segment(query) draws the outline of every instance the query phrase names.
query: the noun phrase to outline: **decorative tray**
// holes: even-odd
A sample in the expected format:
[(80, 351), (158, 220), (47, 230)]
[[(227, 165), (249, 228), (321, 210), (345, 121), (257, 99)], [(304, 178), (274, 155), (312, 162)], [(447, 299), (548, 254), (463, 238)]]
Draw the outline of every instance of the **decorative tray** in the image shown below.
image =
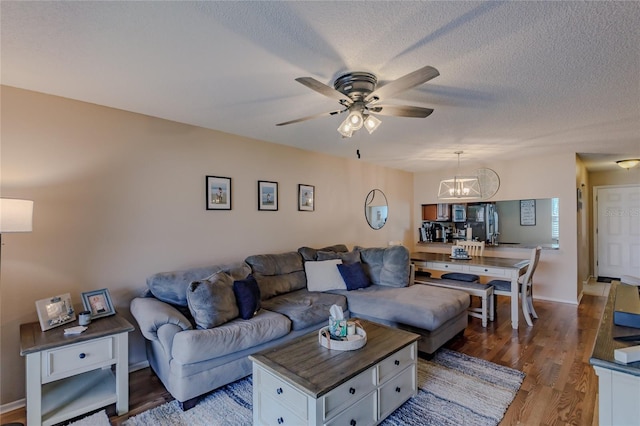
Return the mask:
[(336, 350), (347, 351), (360, 349), (367, 343), (367, 335), (364, 329), (358, 326), (357, 325), (355, 334), (347, 336), (347, 340), (334, 340), (330, 339), (329, 326), (320, 329), (318, 335), (320, 344), (325, 347), (331, 350)]
[(457, 256), (450, 256), (451, 259), (462, 260), (469, 260), (473, 258), (470, 256), (461, 257)]

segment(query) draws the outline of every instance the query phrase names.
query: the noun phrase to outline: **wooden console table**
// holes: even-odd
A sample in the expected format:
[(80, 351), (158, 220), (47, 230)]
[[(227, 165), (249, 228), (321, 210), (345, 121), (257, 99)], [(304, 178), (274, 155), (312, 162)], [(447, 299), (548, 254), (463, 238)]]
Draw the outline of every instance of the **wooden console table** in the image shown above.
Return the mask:
[(598, 378), (599, 390), (599, 426), (613, 425), (617, 426), (630, 425), (638, 425), (640, 417), (640, 362), (625, 364), (615, 361), (614, 354), (615, 349), (637, 345), (640, 342), (624, 342), (613, 339), (612, 334), (614, 329), (613, 318), (614, 305), (616, 289), (620, 282), (613, 281), (597, 334), (590, 362), (593, 367)]
[[(28, 426), (53, 425), (108, 405), (115, 403), (118, 415), (124, 415), (128, 410), (128, 333), (135, 329), (127, 320), (117, 314), (112, 316), (94, 320), (83, 333), (75, 335), (65, 335), (63, 329), (78, 325), (77, 321), (43, 332), (38, 321), (20, 325), (21, 355), (26, 357), (26, 386), (27, 422)], [(110, 367), (115, 366), (115, 373)]]

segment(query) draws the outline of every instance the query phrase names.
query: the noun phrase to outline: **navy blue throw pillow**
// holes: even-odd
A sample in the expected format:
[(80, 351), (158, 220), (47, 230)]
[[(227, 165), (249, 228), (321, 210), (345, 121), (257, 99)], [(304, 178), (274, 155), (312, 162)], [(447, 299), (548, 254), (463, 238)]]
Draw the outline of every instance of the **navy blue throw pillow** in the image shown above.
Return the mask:
[(340, 273), (349, 291), (368, 287), (371, 283), (368, 277), (362, 267), (362, 263), (358, 262), (357, 263), (347, 264), (338, 264), (337, 266)]
[(260, 300), (261, 296), (259, 287), (253, 275), (248, 275), (246, 279), (234, 281), (233, 290), (236, 298), (236, 302), (238, 306), (240, 317), (245, 320), (250, 319), (255, 315), (260, 308)]

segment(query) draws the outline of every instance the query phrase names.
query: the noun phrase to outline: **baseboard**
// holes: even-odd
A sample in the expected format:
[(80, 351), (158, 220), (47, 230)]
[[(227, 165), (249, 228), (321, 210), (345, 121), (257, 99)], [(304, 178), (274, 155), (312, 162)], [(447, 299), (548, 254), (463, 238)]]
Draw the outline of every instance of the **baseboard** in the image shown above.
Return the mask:
[(554, 302), (566, 304), (577, 305), (579, 304), (577, 300), (572, 301), (570, 300), (565, 300), (561, 299), (544, 297), (536, 296), (534, 294), (534, 301), (537, 300)]
[[(0, 405), (0, 414), (3, 414), (25, 407), (26, 403), (25, 397), (21, 399), (13, 402), (5, 404)], [(135, 364), (130, 364), (128, 368), (129, 373), (130, 373), (149, 367), (149, 363), (148, 360), (144, 360)]]

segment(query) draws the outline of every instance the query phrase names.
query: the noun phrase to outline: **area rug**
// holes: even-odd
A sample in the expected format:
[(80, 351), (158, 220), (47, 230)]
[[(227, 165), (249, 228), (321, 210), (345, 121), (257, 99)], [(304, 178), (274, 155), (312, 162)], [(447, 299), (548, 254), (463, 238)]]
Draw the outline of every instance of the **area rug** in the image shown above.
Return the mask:
[[(416, 425), (497, 425), (513, 400), (522, 383), (525, 374), (519, 371), (446, 349), (440, 349), (430, 361), (420, 359), (418, 365), (418, 394), (399, 408), (381, 424), (385, 426)], [(252, 424), (252, 385), (251, 376), (223, 387), (210, 394), (196, 405), (193, 409), (183, 412), (176, 401), (164, 404), (127, 420), (123, 425), (128, 426), (193, 426), (232, 425), (243, 426)]]

